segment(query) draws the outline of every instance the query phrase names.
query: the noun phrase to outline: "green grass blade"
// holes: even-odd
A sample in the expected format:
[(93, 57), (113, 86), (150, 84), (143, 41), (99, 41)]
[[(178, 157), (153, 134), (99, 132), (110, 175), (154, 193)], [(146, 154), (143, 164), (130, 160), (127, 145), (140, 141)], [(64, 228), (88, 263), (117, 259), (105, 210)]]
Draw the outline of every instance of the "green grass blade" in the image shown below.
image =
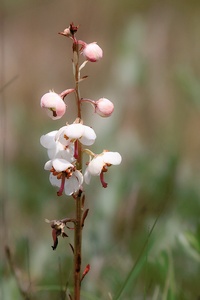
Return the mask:
[(123, 284), (117, 295), (112, 299), (115, 300), (119, 300), (122, 294), (128, 287), (131, 282), (133, 282), (134, 279), (137, 278), (138, 274), (139, 274), (143, 267), (146, 262), (146, 258), (148, 253), (151, 246), (149, 243), (149, 240), (157, 222), (159, 218), (161, 213), (160, 213), (156, 219), (151, 229), (148, 234), (147, 238), (141, 251), (135, 263), (130, 271)]

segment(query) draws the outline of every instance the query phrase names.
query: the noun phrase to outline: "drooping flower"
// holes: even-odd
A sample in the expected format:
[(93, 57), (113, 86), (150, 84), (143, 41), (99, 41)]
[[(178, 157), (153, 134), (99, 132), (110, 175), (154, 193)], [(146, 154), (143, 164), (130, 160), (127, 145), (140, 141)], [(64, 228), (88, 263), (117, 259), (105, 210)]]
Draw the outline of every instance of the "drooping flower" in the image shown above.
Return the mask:
[(88, 61), (92, 62), (96, 62), (100, 60), (103, 56), (103, 50), (98, 46), (96, 42), (92, 42), (94, 43), (90, 43), (88, 44), (84, 43), (82, 53), (86, 58)]
[(109, 166), (114, 165), (118, 165), (120, 164), (122, 159), (120, 154), (117, 152), (115, 152), (103, 151), (103, 153), (95, 156), (89, 163), (85, 171), (84, 178), (84, 180), (88, 185), (90, 182), (92, 174), (94, 176), (100, 176), (100, 179), (103, 187), (105, 188), (107, 187), (107, 183), (104, 180), (103, 173), (107, 172)]
[(105, 98), (100, 98), (99, 100), (95, 101), (90, 99), (82, 98), (81, 101), (82, 103), (86, 102), (91, 104), (93, 106), (95, 113), (96, 113), (102, 117), (110, 117), (114, 110), (114, 106), (112, 102), (109, 100)]
[(47, 219), (45, 220), (46, 222), (51, 224), (52, 232), (52, 236), (54, 244), (53, 244), (52, 248), (54, 251), (57, 247), (58, 243), (58, 236), (60, 236), (61, 235), (64, 239), (64, 237), (68, 237), (69, 236), (65, 233), (64, 228), (66, 227), (66, 223), (61, 220), (54, 220), (50, 221)]
[(55, 186), (59, 187), (59, 191), (57, 193), (58, 196), (62, 195), (63, 191), (64, 191), (66, 195), (71, 195), (78, 191), (81, 187), (83, 182), (83, 177), (82, 173), (78, 170), (76, 170), (76, 167), (72, 164), (64, 159), (57, 158), (52, 160), (47, 161), (44, 167), (45, 170), (49, 170), (50, 174), (49, 179), (52, 185)]
[(112, 115), (110, 114), (112, 114), (114, 110), (114, 106), (112, 102), (109, 100), (105, 98), (100, 98), (99, 100), (95, 102), (95, 112), (99, 115), (103, 117), (108, 117)]
[(53, 244), (52, 248), (54, 251), (57, 247), (58, 243), (58, 237), (61, 236), (64, 238), (69, 236), (65, 233), (65, 228), (69, 228), (67, 229), (71, 228), (66, 225), (71, 222), (73, 222), (74, 224), (75, 220), (74, 219), (68, 218), (63, 218), (65, 219), (57, 220), (51, 220), (45, 219), (45, 221), (51, 225), (52, 231)]
[(42, 96), (40, 103), (41, 107), (46, 109), (49, 116), (54, 120), (60, 119), (65, 113), (66, 111), (66, 105), (63, 100), (57, 93), (50, 91)]
[(72, 144), (72, 143), (67, 146), (64, 145), (59, 142), (55, 137), (58, 131), (59, 130), (54, 130), (56, 131), (53, 131), (41, 136), (40, 141), (41, 145), (48, 150), (47, 151), (47, 152), (49, 159), (62, 158), (70, 162), (72, 162), (75, 160), (74, 155), (74, 144)]

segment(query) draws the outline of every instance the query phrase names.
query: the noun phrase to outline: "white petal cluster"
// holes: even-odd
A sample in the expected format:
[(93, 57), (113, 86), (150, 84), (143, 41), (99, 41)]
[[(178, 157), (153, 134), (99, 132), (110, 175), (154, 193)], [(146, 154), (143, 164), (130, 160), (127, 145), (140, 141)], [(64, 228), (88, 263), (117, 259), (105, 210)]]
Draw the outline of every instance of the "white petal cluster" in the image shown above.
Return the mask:
[(96, 139), (96, 135), (93, 129), (87, 126), (80, 123), (76, 123), (68, 125), (62, 127), (58, 130), (52, 131), (46, 134), (41, 136), (40, 142), (43, 147), (47, 149), (47, 153), (50, 160), (45, 164), (44, 169), (50, 171), (50, 175), (49, 179), (52, 185), (60, 187), (60, 189), (64, 191), (66, 195), (70, 195), (76, 192), (80, 189), (83, 182), (83, 176), (81, 172), (75, 168), (76, 159), (75, 156), (75, 141), (78, 140), (84, 145), (92, 145)]
[(47, 149), (47, 152), (49, 159), (60, 158), (66, 159), (67, 161), (72, 162), (74, 161), (74, 155), (73, 157), (74, 151), (74, 144), (72, 143), (67, 146), (67, 147), (61, 143), (57, 140), (56, 139), (56, 135), (58, 132), (58, 130), (47, 133), (46, 135), (42, 135), (40, 139), (40, 142), (43, 147)]
[[(83, 177), (82, 173), (78, 170), (75, 169), (74, 165), (70, 163), (64, 159), (56, 158), (57, 159), (50, 160), (45, 164), (44, 169), (47, 170), (51, 171), (49, 178), (50, 182), (53, 186), (56, 186), (63, 189), (66, 195), (71, 195), (77, 191), (78, 191), (81, 186), (83, 182)], [(63, 184), (63, 188), (62, 185), (62, 180), (64, 177)]]
[[(44, 94), (40, 100), (40, 105), (53, 120), (57, 120), (64, 116), (67, 110), (67, 106), (64, 100), (67, 95), (71, 93), (75, 93), (75, 98), (77, 106), (77, 117), (73, 124), (67, 124), (59, 129), (50, 132), (41, 136), (40, 141), (41, 145), (47, 150), (48, 160), (45, 164), (44, 169), (50, 172), (49, 180), (52, 185), (59, 188), (57, 195), (60, 196), (64, 193), (67, 195), (72, 195), (74, 199), (80, 196), (83, 190), (83, 182), (89, 184), (92, 176), (99, 176), (102, 185), (105, 189), (108, 185), (104, 180), (104, 173), (108, 171), (108, 166), (121, 164), (122, 157), (118, 152), (110, 152), (105, 150), (100, 154), (96, 154), (89, 150), (83, 147), (93, 145), (96, 139), (95, 131), (90, 127), (83, 124), (81, 108), (83, 103), (90, 103), (93, 107), (95, 113), (102, 117), (106, 118), (111, 116), (114, 110), (114, 104), (108, 99), (103, 97), (98, 100), (93, 100), (85, 98), (81, 98), (79, 92), (79, 83), (89, 76), (81, 76), (81, 70), (85, 67), (88, 62), (98, 62), (103, 56), (103, 51), (97, 43), (93, 42), (88, 44), (81, 40), (77, 40), (74, 35), (79, 27), (72, 23), (64, 31), (59, 33), (70, 38), (73, 42), (73, 72), (76, 84), (75, 88), (69, 88), (58, 94), (53, 91)], [(84, 169), (82, 155), (89, 154), (89, 161)], [(83, 55), (85, 59), (83, 63), (79, 66), (79, 53)], [(55, 237), (53, 249), (55, 249), (57, 244), (57, 236)]]

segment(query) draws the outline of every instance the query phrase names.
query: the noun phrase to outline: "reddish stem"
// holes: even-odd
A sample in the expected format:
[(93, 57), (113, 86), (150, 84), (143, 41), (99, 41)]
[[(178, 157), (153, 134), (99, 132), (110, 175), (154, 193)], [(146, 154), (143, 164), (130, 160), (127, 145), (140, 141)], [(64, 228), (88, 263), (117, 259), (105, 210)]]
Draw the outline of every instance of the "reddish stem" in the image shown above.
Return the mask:
[(78, 141), (77, 139), (74, 144), (74, 158), (77, 159), (78, 159), (79, 150)]
[[(82, 239), (82, 199), (81, 194), (83, 193), (79, 193), (79, 195), (77, 196), (75, 201), (76, 205), (76, 218), (74, 236), (74, 300), (80, 300), (81, 280), (81, 261)], [(79, 89), (79, 46), (75, 38), (74, 40), (73, 47), (74, 57), (73, 64), (74, 62), (75, 76), (74, 74), (75, 84), (75, 94), (77, 106), (77, 114), (79, 119), (81, 119), (81, 99)], [(77, 151), (73, 154), (77, 155), (77, 163), (76, 165), (78, 170), (82, 170), (82, 145), (78, 140), (75, 144), (75, 151)]]

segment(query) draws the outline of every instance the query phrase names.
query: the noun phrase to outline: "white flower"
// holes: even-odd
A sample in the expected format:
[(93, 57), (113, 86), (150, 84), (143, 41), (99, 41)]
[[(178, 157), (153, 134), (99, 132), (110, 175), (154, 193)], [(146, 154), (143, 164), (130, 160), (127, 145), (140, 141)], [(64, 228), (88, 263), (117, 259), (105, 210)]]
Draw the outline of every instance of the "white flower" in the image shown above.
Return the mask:
[(83, 176), (81, 172), (74, 167), (74, 165), (64, 159), (57, 158), (52, 160), (47, 161), (47, 162), (44, 167), (45, 170), (49, 170), (51, 172), (50, 175), (49, 179), (52, 185), (55, 186), (59, 187), (59, 191), (57, 192), (58, 196), (62, 195), (63, 191), (64, 191), (66, 195), (71, 195), (78, 191), (80, 189), (83, 182)]
[(71, 143), (76, 142), (74, 141), (78, 140), (84, 145), (92, 145), (94, 142), (96, 138), (96, 135), (93, 129), (88, 126), (78, 123), (79, 124), (74, 123), (74, 124), (67, 125), (59, 129), (59, 130), (57, 133), (55, 138), (62, 144), (66, 146), (67, 146)]
[(104, 151), (103, 153), (94, 157), (93, 160), (90, 161), (85, 171), (84, 178), (86, 184), (89, 184), (91, 179), (91, 176), (100, 176), (100, 179), (103, 187), (107, 187), (107, 182), (106, 184), (103, 177), (103, 173), (106, 172), (107, 172), (107, 167), (108, 167), (112, 165), (118, 165), (120, 164), (122, 159), (120, 154), (117, 152), (112, 152)]
[(72, 162), (75, 160), (74, 156), (74, 145), (72, 144), (67, 145), (69, 146), (65, 146), (55, 139), (56, 133), (57, 135), (58, 130), (54, 130), (56, 131), (53, 131), (41, 136), (40, 141), (41, 145), (45, 148), (47, 149), (47, 151), (49, 159), (60, 158), (66, 159), (67, 161)]

